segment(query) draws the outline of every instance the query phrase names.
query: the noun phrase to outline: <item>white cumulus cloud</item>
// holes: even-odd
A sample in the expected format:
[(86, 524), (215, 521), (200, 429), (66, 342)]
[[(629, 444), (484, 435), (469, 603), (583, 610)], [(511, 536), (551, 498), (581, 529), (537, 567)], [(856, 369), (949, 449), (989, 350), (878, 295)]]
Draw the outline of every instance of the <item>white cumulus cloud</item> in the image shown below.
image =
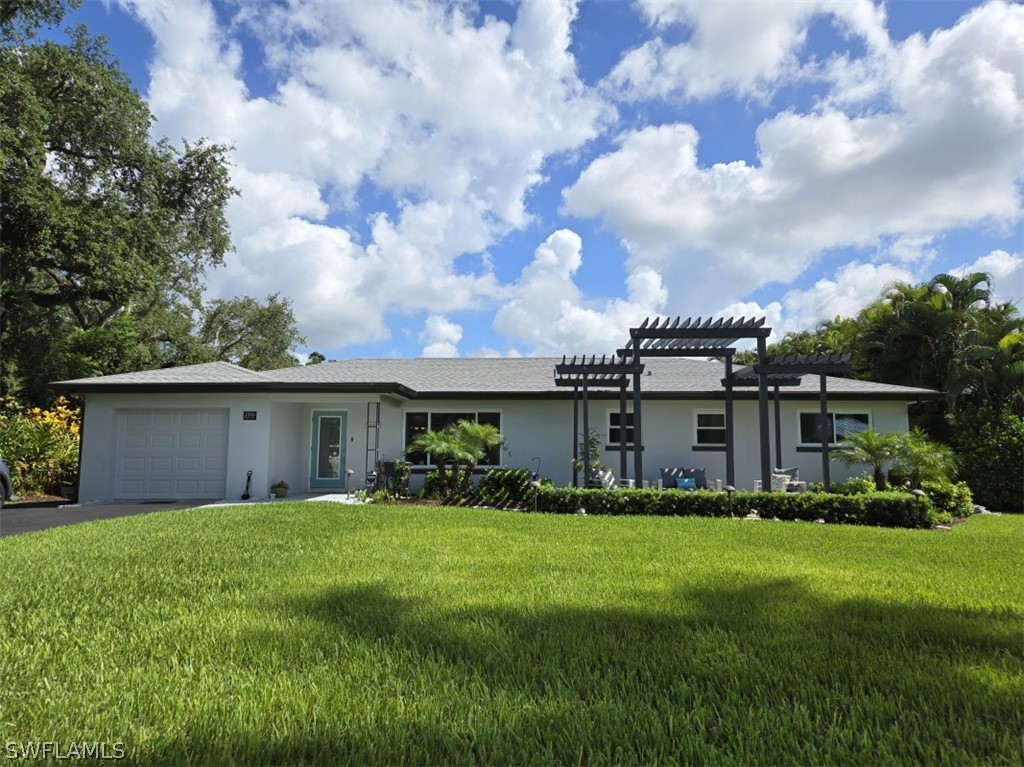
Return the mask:
[[(788, 284), (827, 251), (842, 248), (873, 248), (895, 242), (894, 257), (927, 261), (932, 255), (926, 243), (944, 231), (983, 223), (1006, 227), (1020, 220), (1024, 113), (1021, 54), (1024, 49), (1024, 7), (995, 1), (970, 12), (951, 29), (883, 45), (868, 15), (849, 28), (868, 38), (870, 67), (833, 67), (845, 77), (834, 96), (809, 113), (788, 109), (763, 122), (757, 129), (758, 164), (739, 161), (703, 166), (698, 162), (698, 132), (692, 125), (676, 122), (624, 132), (614, 150), (594, 160), (563, 193), (563, 212), (598, 219), (617, 233), (630, 253), (630, 269), (647, 266), (662, 273), (673, 305), (686, 305), (698, 314), (741, 299), (755, 289), (774, 282)], [(693, 39), (700, 39), (702, 18), (719, 4), (701, 3), (682, 12), (697, 26)], [(870, 89), (858, 91), (852, 85), (856, 77), (870, 78)], [(874, 96), (870, 104), (852, 102), (869, 92)]]
[[(437, 313), (477, 307), (502, 292), (489, 268), (468, 269), (457, 262), (461, 255), (479, 253), (532, 220), (524, 200), (544, 178), (544, 164), (554, 155), (575, 151), (598, 134), (615, 112), (579, 81), (569, 45), (574, 2), (538, 0), (520, 5), (512, 25), (492, 17), (475, 20), (458, 7), (429, 3), (342, 3), (299, 0), (283, 5), (258, 4), (224, 8), (225, 21), (203, 0), (121, 0), (155, 37), (148, 96), (161, 135), (199, 137), (234, 145), (232, 181), (242, 192), (227, 211), (236, 247), (225, 268), (208, 275), (211, 296), (279, 292), (294, 300), (300, 330), (312, 347), (337, 348), (386, 336), (388, 313), (422, 311)], [(268, 77), (269, 91), (252, 95), (244, 80), (247, 69), (261, 70)], [(359, 195), (369, 188), (381, 203), (368, 208)], [(353, 234), (368, 221), (368, 241)]]
[(493, 327), (507, 339), (528, 346), (533, 354), (612, 353), (628, 339), (628, 330), (649, 316), (656, 315), (665, 308), (667, 294), (659, 274), (646, 266), (636, 269), (626, 279), (626, 298), (607, 299), (601, 302), (587, 302), (573, 278), (583, 263), (583, 243), (578, 234), (567, 228), (553, 233), (536, 249), (533, 260), (524, 269), (511, 290), (512, 296), (496, 313)]
[(424, 329), (420, 335), (420, 340), (425, 343), (422, 356), (427, 357), (459, 357), (458, 345), (463, 335), (463, 329), (461, 325), (454, 323), (439, 315), (430, 315), (425, 322)]

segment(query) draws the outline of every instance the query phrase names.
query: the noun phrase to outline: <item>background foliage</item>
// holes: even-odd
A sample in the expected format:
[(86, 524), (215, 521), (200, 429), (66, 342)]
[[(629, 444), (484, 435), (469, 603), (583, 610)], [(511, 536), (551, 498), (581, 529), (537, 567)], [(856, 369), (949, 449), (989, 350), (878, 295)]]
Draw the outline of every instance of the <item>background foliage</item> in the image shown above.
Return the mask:
[[(1021, 415), (1024, 410), (1024, 318), (1014, 304), (994, 300), (991, 275), (980, 272), (956, 276), (942, 273), (921, 284), (893, 283), (881, 295), (852, 318), (839, 317), (820, 323), (816, 330), (789, 334), (768, 349), (769, 354), (799, 354), (833, 352), (851, 352), (854, 377), (879, 382), (934, 389), (944, 393), (943, 399), (911, 407), (911, 425), (920, 427), (927, 436), (956, 449), (960, 458), (961, 477), (968, 483), (979, 502), (997, 511), (1024, 511), (1024, 441), (1021, 437)], [(751, 364), (755, 357), (748, 351), (736, 355), (741, 364)]]
[(84, 26), (68, 31), (68, 44), (32, 40), (39, 26), (60, 24), (65, 3), (48, 0), (39, 3), (5, 2), (0, 17), (0, 209), (0, 347), (0, 386), (4, 395), (14, 395), (31, 405), (45, 405), (52, 396), (45, 387), (49, 381), (221, 359), (259, 368), (296, 364), (287, 351), (300, 341), (289, 301), (273, 295), (261, 302), (248, 297), (203, 301), (205, 270), (219, 266), (232, 247), (224, 209), (237, 190), (230, 184), (229, 147), (200, 140), (176, 145), (166, 139), (151, 142), (152, 114), (100, 37), (92, 37)]

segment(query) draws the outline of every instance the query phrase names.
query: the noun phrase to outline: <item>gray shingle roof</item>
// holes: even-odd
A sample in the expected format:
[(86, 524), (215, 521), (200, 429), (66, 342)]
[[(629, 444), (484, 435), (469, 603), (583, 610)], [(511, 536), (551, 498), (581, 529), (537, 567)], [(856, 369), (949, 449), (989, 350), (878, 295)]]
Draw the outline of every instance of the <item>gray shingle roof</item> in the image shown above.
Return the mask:
[[(554, 367), (562, 358), (465, 358), (355, 359), (257, 372), (220, 362), (56, 383), (55, 388), (83, 391), (109, 389), (124, 385), (132, 388), (180, 386), (195, 390), (205, 384), (224, 390), (241, 383), (247, 389), (255, 388), (301, 390), (336, 389), (378, 391), (388, 389), (423, 398), (458, 395), (463, 397), (508, 395), (513, 396), (554, 394), (561, 397), (571, 396), (571, 390), (554, 386)], [(703, 394), (721, 396), (724, 364), (691, 358), (651, 358), (643, 361), (646, 367), (641, 390), (648, 394), (692, 396)], [(932, 390), (828, 377), (829, 395), (865, 396), (870, 398), (913, 399), (937, 396)], [(807, 375), (799, 386), (782, 389), (783, 396), (818, 394), (818, 376)], [(737, 390), (739, 396), (756, 396), (756, 390)]]
[(113, 375), (56, 382), (54, 385), (64, 388), (71, 386), (88, 386), (100, 383), (107, 385), (162, 384), (196, 384), (213, 383), (220, 384), (265, 382), (269, 380), (265, 374), (225, 362), (218, 361), (193, 365), (142, 371)]

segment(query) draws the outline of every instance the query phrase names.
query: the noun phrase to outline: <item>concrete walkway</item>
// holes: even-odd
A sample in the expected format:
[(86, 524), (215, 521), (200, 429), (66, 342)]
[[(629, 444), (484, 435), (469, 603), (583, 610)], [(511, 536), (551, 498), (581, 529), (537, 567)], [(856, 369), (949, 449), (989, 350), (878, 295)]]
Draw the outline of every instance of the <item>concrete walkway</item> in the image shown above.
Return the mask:
[(208, 500), (153, 502), (127, 502), (78, 505), (53, 502), (20, 506), (15, 503), (0, 510), (0, 537), (5, 537), (97, 520), (107, 519), (199, 507), (215, 507), (248, 504), (280, 503), (286, 501), (325, 501), (339, 503), (359, 503), (354, 494), (350, 497), (342, 494), (293, 494), (284, 499), (268, 498), (241, 500)]

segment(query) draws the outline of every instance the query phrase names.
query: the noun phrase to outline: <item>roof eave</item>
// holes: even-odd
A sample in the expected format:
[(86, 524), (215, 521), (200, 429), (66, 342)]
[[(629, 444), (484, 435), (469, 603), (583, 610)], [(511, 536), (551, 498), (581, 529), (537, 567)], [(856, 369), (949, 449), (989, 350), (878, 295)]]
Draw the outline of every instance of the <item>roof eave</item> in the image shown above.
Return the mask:
[(97, 393), (252, 393), (318, 392), (362, 394), (386, 394), (409, 399), (415, 398), (417, 393), (405, 385), (393, 382), (369, 383), (312, 383), (308, 382), (294, 383), (266, 381), (262, 382), (218, 382), (110, 383), (57, 382), (49, 385), (53, 391), (74, 395)]

